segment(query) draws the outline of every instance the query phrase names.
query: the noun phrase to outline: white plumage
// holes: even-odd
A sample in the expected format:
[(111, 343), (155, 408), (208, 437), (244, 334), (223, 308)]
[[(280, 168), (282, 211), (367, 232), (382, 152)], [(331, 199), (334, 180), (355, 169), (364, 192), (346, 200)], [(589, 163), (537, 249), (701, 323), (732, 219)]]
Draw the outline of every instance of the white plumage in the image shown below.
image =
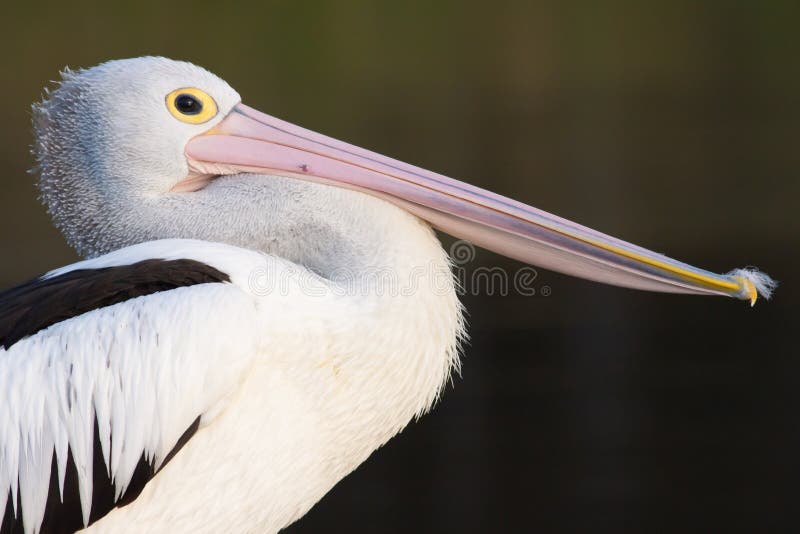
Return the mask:
[[(73, 458), (82, 525), (94, 532), (275, 532), (300, 517), (334, 485), (407, 424), (432, 406), (458, 362), (458, 346), (465, 334), (449, 260), (428, 223), (511, 256), (599, 281), (663, 291), (729, 295), (754, 301), (758, 291), (768, 296), (774, 283), (754, 270), (717, 276), (505, 198), (302, 129), (247, 108), (225, 82), (197, 66), (159, 58), (114, 61), (66, 76), (61, 86), (35, 107), (36, 150), (44, 202), (70, 243), (91, 259), (54, 271), (22, 288), (0, 294), (0, 361), (0, 503), (11, 502), (1, 530), (21, 519), (26, 533), (38, 532), (56, 508), (71, 505), (63, 494)], [(24, 308), (48, 282), (102, 275), (107, 285), (130, 283), (130, 268), (147, 260), (191, 261), (226, 278), (189, 283), (171, 272), (171, 287), (161, 287), (158, 268), (136, 280), (146, 291), (104, 303), (105, 286), (74, 286), (67, 295), (53, 291), (32, 309)], [(159, 470), (131, 503), (98, 511), (95, 465), (101, 465), (113, 482), (114, 500), (126, 496), (142, 457)], [(53, 457), (60, 498), (49, 493)], [(195, 433), (179, 449), (184, 433), (200, 420)], [(68, 296), (76, 306), (56, 306)]]
[[(84, 518), (87, 522), (91, 504), (92, 434), (96, 416), (104, 454), (119, 493), (123, 492), (142, 453), (158, 465), (192, 421), (202, 414), (199, 431), (132, 504), (119, 508), (91, 527), (95, 531), (243, 532), (276, 530), (300, 516), (339, 480), (434, 401), (455, 360), (455, 341), (460, 329), (460, 314), (454, 291), (437, 298), (442, 304), (419, 315), (420, 300), (359, 296), (287, 261), (232, 246), (189, 240), (166, 240), (137, 245), (50, 273), (124, 265), (150, 258), (201, 260), (231, 275), (231, 284), (204, 284), (145, 296), (64, 321), (0, 353), (0, 387), (6, 401), (0, 406), (0, 485), (20, 494), (26, 525), (37, 525), (44, 511), (52, 450), (58, 459), (59, 479), (63, 482), (67, 445), (72, 451), (79, 473)], [(235, 516), (228, 513), (232, 501), (241, 509)], [(419, 320), (411, 322), (406, 314), (413, 309)], [(266, 280), (281, 281), (270, 289)], [(430, 259), (446, 262), (441, 253)]]

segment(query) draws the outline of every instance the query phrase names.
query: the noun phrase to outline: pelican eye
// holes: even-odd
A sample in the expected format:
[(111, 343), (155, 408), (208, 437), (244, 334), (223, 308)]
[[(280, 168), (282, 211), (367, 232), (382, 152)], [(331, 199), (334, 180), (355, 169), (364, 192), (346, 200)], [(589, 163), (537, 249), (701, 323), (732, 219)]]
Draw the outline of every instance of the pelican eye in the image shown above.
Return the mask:
[(166, 105), (171, 114), (180, 121), (191, 124), (200, 124), (206, 122), (215, 116), (218, 110), (215, 102), (212, 97), (200, 89), (192, 88), (180, 88), (170, 93), (166, 98)]
[(199, 114), (203, 108), (202, 102), (199, 102), (194, 96), (182, 93), (175, 98), (175, 106), (178, 111), (185, 115), (194, 115)]

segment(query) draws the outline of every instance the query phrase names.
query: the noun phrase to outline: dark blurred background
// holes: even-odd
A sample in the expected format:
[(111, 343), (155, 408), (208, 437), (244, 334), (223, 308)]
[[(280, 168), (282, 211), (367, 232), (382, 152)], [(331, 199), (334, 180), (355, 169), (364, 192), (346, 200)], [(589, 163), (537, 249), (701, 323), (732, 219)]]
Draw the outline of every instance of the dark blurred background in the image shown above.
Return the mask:
[[(77, 259), (50, 224), (29, 175), (30, 105), (63, 66), (87, 67), (108, 59), (153, 54), (194, 61), (226, 78), (251, 105), (290, 121), (488, 188), (713, 271), (754, 264), (783, 282), (774, 299), (753, 307), (729, 299), (647, 294), (540, 272), (537, 285), (550, 288), (550, 296), (466, 296), (472, 340), (465, 353), (463, 370), (434, 412), (410, 426), (325, 497), (291, 532), (734, 530), (795, 529), (800, 492), (800, 359), (797, 349), (800, 169), (800, 3), (775, 0), (761, 2), (668, 0), (592, 2), (339, 1), (262, 1), (248, 3), (139, 1), (134, 3), (38, 2), (5, 6), (2, 37), (0, 160), (3, 170), (0, 210), (0, 288)], [(521, 265), (482, 251), (470, 266), (498, 265), (515, 271)]]

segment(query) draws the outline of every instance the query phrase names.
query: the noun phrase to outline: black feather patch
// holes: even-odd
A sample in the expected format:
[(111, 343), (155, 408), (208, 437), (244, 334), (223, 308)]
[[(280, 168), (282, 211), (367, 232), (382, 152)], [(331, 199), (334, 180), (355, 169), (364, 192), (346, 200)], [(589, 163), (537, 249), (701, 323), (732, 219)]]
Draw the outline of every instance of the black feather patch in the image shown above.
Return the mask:
[[(77, 472), (71, 453), (69, 451), (65, 475), (63, 501), (60, 496), (56, 458), (54, 453), (52, 460), (48, 494), (44, 517), (39, 531), (43, 534), (65, 534), (84, 529)], [(93, 459), (93, 489), (89, 524), (96, 522), (114, 509), (131, 503), (138, 497), (145, 486), (157, 473), (152, 465), (142, 456), (138, 463), (128, 488), (118, 502), (114, 503), (115, 489), (104, 462), (96, 419), (95, 421)], [(4, 516), (0, 516), (0, 534), (24, 534), (21, 505), (19, 496), (17, 500), (17, 512), (15, 517), (13, 506), (12, 497), (10, 491), (4, 509)], [(162, 463), (161, 470), (173, 458), (195, 433), (199, 426), (200, 416), (184, 433)]]
[(110, 306), (134, 298), (181, 287), (207, 283), (230, 282), (228, 275), (204, 263), (188, 259), (172, 260), (149, 259), (128, 265), (96, 269), (77, 270), (46, 279), (36, 278), (0, 293), (0, 348), (8, 349), (17, 342), (55, 324), (99, 308)]

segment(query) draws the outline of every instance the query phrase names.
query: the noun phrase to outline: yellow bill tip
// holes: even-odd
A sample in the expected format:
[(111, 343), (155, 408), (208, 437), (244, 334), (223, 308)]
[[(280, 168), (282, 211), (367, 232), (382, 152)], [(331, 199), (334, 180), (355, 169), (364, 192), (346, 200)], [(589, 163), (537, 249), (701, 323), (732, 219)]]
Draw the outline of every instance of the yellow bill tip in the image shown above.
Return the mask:
[(742, 291), (747, 299), (749, 299), (752, 308), (754, 306), (757, 300), (758, 296), (758, 292), (753, 282), (741, 276), (737, 276), (736, 278), (742, 285)]
[(740, 284), (739, 298), (750, 301), (751, 307), (754, 306), (759, 295), (767, 299), (771, 298), (772, 293), (777, 286), (777, 282), (767, 275), (753, 268), (746, 268), (733, 270), (729, 275)]

